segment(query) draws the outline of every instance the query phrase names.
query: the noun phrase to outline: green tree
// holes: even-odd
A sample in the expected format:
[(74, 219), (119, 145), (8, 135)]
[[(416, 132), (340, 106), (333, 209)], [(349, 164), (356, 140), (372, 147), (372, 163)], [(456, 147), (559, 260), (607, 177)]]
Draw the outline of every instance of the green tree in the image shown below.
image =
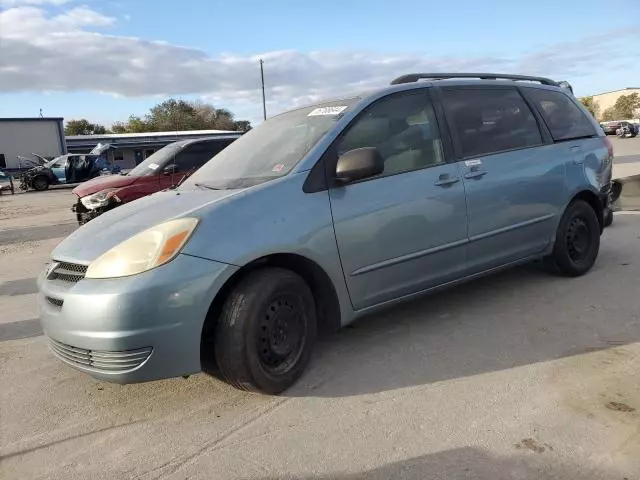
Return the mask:
[(107, 133), (107, 129), (103, 126), (99, 124), (90, 123), (87, 119), (81, 119), (77, 120), (71, 120), (66, 123), (65, 128), (65, 136), (86, 135), (103, 134)]
[(594, 100), (592, 96), (588, 96), (590, 97), (584, 97), (580, 99), (580, 101), (584, 106), (593, 116), (597, 118), (599, 111), (599, 107), (598, 103)]
[(194, 109), (198, 124), (204, 129), (232, 130), (236, 130), (236, 124), (233, 113), (227, 109), (221, 108), (217, 108), (209, 104), (198, 102), (192, 104)]
[(114, 122), (116, 123), (112, 124), (111, 131), (116, 134), (121, 134), (126, 133), (128, 132), (127, 127), (128, 127), (127, 123), (121, 122)]
[(149, 111), (143, 118), (132, 115), (127, 122), (118, 122), (114, 123), (111, 130), (115, 133), (126, 133), (199, 130), (230, 130), (247, 131), (251, 129), (250, 122), (245, 120), (236, 121), (232, 112), (223, 108), (217, 108), (212, 105), (198, 101), (194, 102), (177, 99), (169, 99), (153, 107)]
[(145, 121), (152, 131), (168, 131), (197, 130), (202, 129), (194, 106), (189, 102), (182, 100), (169, 99), (153, 107), (145, 117)]
[(146, 132), (153, 131), (146, 121), (134, 115), (131, 115), (127, 122), (116, 122), (112, 125), (111, 130), (112, 132), (117, 134), (128, 133), (142, 133)]
[(250, 122), (245, 120), (240, 120), (235, 122), (235, 130), (245, 132), (246, 132), (252, 129)]
[(617, 116), (616, 111), (614, 107), (610, 107), (606, 109), (605, 109), (601, 116), (601, 120), (604, 121), (610, 121), (615, 120)]
[(617, 115), (618, 119), (629, 119), (634, 118), (637, 110), (640, 110), (640, 95), (637, 93), (632, 93), (634, 94), (623, 95), (618, 98), (615, 103), (613, 107)]

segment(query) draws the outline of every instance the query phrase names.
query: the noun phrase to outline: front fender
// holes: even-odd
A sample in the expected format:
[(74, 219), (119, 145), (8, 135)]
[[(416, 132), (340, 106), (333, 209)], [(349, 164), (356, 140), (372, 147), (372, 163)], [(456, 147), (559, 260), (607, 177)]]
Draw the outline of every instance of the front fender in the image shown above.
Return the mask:
[(343, 274), (334, 232), (328, 192), (305, 193), (302, 189), (307, 172), (301, 172), (251, 188), (199, 214), (200, 222), (196, 231), (183, 252), (187, 254), (242, 267), (262, 258), (280, 254), (296, 255), (314, 262), (325, 272), (333, 284), (343, 311), (343, 319), (348, 321), (350, 313), (350, 302)]

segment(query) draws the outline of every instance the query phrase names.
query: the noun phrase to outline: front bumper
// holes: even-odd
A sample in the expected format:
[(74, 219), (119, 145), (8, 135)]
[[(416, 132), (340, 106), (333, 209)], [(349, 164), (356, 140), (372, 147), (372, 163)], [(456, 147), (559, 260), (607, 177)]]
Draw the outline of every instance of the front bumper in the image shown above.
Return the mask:
[(81, 268), (75, 269), (72, 264), (62, 264), (62, 268), (41, 274), (38, 280), (38, 303), (43, 330), (49, 338), (53, 353), (65, 363), (98, 379), (119, 383), (134, 383), (192, 374), (200, 371), (200, 341), (203, 323), (215, 295), (227, 279), (238, 269), (234, 266), (181, 254), (168, 264), (138, 275), (116, 279), (84, 279)]

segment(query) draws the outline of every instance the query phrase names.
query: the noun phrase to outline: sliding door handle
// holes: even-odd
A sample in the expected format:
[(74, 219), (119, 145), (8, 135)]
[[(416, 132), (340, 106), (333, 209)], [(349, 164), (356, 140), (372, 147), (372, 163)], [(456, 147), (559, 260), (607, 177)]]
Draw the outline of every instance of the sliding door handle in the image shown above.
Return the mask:
[(441, 175), (438, 180), (433, 184), (436, 186), (447, 186), (452, 185), (460, 181), (460, 178), (447, 175)]
[(467, 179), (473, 179), (477, 178), (477, 179), (481, 178), (488, 173), (486, 172), (488, 171), (480, 170), (474, 170), (464, 174), (464, 178)]

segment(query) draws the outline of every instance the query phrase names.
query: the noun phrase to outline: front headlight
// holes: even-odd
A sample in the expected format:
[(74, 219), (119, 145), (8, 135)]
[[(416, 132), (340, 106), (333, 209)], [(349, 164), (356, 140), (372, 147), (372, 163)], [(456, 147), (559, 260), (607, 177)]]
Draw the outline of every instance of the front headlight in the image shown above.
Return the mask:
[(114, 278), (135, 275), (167, 263), (176, 257), (191, 236), (198, 223), (198, 218), (181, 218), (157, 225), (136, 235), (113, 248), (102, 255), (89, 265), (85, 278)]
[(80, 200), (85, 207), (90, 210), (105, 206), (113, 199), (117, 202), (121, 201), (113, 190), (104, 190), (94, 194), (86, 196), (80, 199)]

